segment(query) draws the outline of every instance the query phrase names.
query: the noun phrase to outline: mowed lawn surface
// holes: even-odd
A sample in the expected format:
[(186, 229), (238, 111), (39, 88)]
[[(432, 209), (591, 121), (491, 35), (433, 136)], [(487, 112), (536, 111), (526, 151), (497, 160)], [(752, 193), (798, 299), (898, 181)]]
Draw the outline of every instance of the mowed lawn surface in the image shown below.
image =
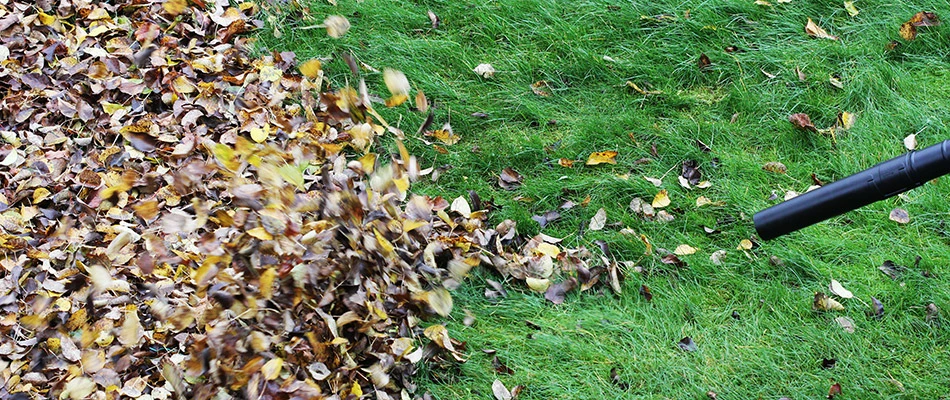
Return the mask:
[[(261, 49), (295, 52), (300, 60), (320, 57), (334, 87), (355, 83), (340, 55), (348, 50), (369, 67), (401, 69), (434, 105), (434, 130), (449, 122), (461, 141), (440, 151), (415, 134), (424, 117), (405, 106), (380, 110), (389, 121), (407, 131), (410, 150), (425, 167), (441, 168), (439, 180), (416, 183), (414, 192), (453, 198), (473, 192), (498, 206), (491, 221), (515, 220), (521, 233), (561, 237), (565, 247), (585, 246), (600, 255), (599, 239), (608, 245), (613, 259), (626, 262), (621, 295), (601, 284), (556, 306), (518, 282), (483, 269), (454, 293), (455, 310), (445, 322), (452, 336), (467, 343), (468, 363), (425, 367), (418, 376), (419, 389), (442, 399), (492, 399), (492, 381), (524, 386), (519, 399), (705, 398), (711, 390), (721, 399), (823, 398), (837, 382), (844, 398), (937, 398), (950, 396), (950, 319), (950, 226), (946, 225), (950, 187), (945, 179), (745, 251), (737, 249), (741, 240), (753, 238), (752, 214), (781, 200), (788, 191), (803, 192), (816, 180), (828, 183), (905, 152), (903, 138), (916, 133), (920, 148), (950, 138), (950, 25), (920, 27), (915, 41), (902, 40), (898, 28), (920, 10), (950, 18), (950, 3), (854, 1), (859, 14), (851, 16), (841, 2), (800, 0), (767, 6), (748, 1), (564, 1), (546, 0), (448, 1), (340, 0), (338, 7), (319, 1), (283, 4), (260, 34)], [(627, 207), (636, 196), (649, 203), (661, 188), (669, 192), (671, 222), (648, 221)], [(841, 311), (814, 311), (811, 303), (817, 290), (828, 294), (832, 278), (854, 293)], [(794, 129), (788, 115), (805, 112), (819, 129), (832, 127), (842, 111), (856, 116), (853, 128), (830, 135)], [(676, 179), (684, 160), (695, 160), (711, 188), (682, 188)], [(346, 16), (353, 28), (341, 39), (328, 39), (325, 29), (311, 28), (331, 14)], [(498, 187), (498, 175), (508, 166), (524, 176), (523, 186), (511, 192)], [(688, 266), (665, 265), (659, 258), (683, 243), (699, 250), (680, 257)], [(591, 152), (616, 150), (616, 164), (584, 165)], [(371, 92), (387, 96), (381, 73), (363, 70)], [(804, 30), (809, 18), (839, 40), (809, 37)], [(607, 226), (598, 232), (585, 229), (598, 209), (606, 209)], [(509, 296), (486, 298), (487, 279), (503, 282)], [(531, 216), (558, 209), (562, 217), (542, 228)], [(887, 259), (905, 268), (895, 280), (878, 269)], [(898, 224), (887, 217), (898, 206), (909, 213), (909, 223)], [(486, 62), (498, 72), (488, 80), (471, 71)], [(766, 162), (782, 162), (788, 169), (784, 175), (763, 170)], [(695, 351), (683, 351), (677, 343), (688, 335), (695, 343)], [(843, 316), (854, 323), (850, 334), (835, 320)], [(544, 97), (530, 89), (538, 80), (546, 82)], [(709, 258), (718, 249), (727, 253), (719, 266)], [(883, 315), (874, 316), (872, 296), (883, 304)], [(578, 160), (571, 169), (558, 165), (560, 158)], [(654, 250), (649, 256), (639, 234), (647, 236)], [(643, 284), (651, 290), (652, 302), (640, 294)], [(658, 93), (643, 95), (625, 82)], [(715, 203), (696, 207), (700, 195)], [(433, 29), (428, 10), (441, 19)], [(643, 177), (662, 179), (660, 189)], [(463, 323), (467, 312), (474, 316), (474, 324)], [(559, 210), (567, 200), (579, 205)]]

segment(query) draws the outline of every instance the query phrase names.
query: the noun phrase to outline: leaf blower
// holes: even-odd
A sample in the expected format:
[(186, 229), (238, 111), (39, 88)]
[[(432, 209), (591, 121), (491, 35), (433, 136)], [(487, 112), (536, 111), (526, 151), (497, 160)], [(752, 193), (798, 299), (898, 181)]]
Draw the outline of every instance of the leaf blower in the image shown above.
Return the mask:
[(783, 202), (756, 213), (753, 218), (755, 229), (762, 240), (770, 240), (874, 202), (888, 198), (917, 187), (932, 179), (950, 173), (950, 139), (918, 151), (913, 151), (878, 164), (868, 169)]

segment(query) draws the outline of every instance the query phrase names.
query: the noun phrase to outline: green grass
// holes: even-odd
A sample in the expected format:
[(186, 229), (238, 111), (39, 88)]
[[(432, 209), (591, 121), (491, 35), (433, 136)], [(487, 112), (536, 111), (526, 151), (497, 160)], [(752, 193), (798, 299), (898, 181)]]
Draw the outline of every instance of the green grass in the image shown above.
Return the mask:
[[(898, 26), (924, 8), (950, 18), (950, 4), (857, 0), (861, 14), (851, 18), (839, 2), (801, 1), (764, 8), (746, 0), (629, 2), (532, 0), (503, 0), (478, 2), (365, 0), (332, 6), (322, 2), (285, 5), (261, 34), (261, 48), (296, 51), (299, 59), (334, 57), (324, 66), (336, 87), (352, 79), (338, 54), (349, 50), (370, 67), (400, 69), (435, 105), (435, 127), (449, 121), (463, 140), (443, 155), (416, 138), (407, 143), (425, 167), (451, 165), (438, 181), (414, 185), (415, 192), (454, 198), (472, 190), (501, 207), (491, 220), (514, 219), (522, 233), (564, 237), (567, 247), (583, 245), (596, 251), (595, 239), (606, 240), (618, 261), (633, 261), (644, 268), (642, 275), (627, 271), (621, 296), (599, 289), (570, 295), (565, 305), (555, 306), (515, 282), (506, 283), (512, 295), (501, 300), (484, 298), (485, 278), (501, 279), (484, 270), (455, 292), (455, 310), (446, 323), (453, 336), (468, 343), (469, 362), (449, 369), (425, 368), (417, 383), (438, 398), (491, 398), (491, 381), (527, 386), (520, 399), (645, 398), (703, 398), (710, 389), (723, 398), (816, 398), (824, 396), (833, 382), (840, 382), (846, 398), (936, 398), (950, 395), (950, 326), (924, 320), (928, 302), (950, 311), (950, 231), (945, 225), (950, 188), (943, 180), (762, 245), (745, 255), (735, 246), (753, 234), (751, 215), (772, 204), (770, 192), (804, 191), (815, 176), (828, 183), (904, 152), (901, 139), (916, 131), (922, 147), (950, 138), (950, 25), (922, 29), (915, 42), (900, 41)], [(869, 308), (856, 299), (844, 300), (846, 311), (822, 313), (810, 309), (814, 291), (825, 291), (834, 277), (866, 303), (873, 295), (885, 304), (883, 319), (868, 318)], [(633, 196), (651, 200), (657, 189), (641, 177), (660, 177), (672, 168), (663, 185), (671, 194), (672, 223), (643, 221), (626, 207)], [(671, 249), (685, 243), (702, 250), (683, 258), (690, 266), (677, 270), (644, 253), (640, 239), (619, 234), (623, 226), (647, 235), (656, 247)], [(832, 138), (795, 130), (786, 119), (791, 113), (806, 112), (820, 129), (832, 125), (841, 110), (857, 114), (855, 127)], [(685, 190), (675, 182), (682, 160), (697, 159), (712, 188)], [(321, 29), (296, 29), (319, 23), (328, 14), (346, 15), (354, 27), (343, 39), (330, 40)], [(559, 167), (558, 158), (585, 160), (592, 151), (618, 150), (617, 165)], [(589, 196), (591, 204), (562, 212), (562, 218), (542, 230), (530, 217)], [(412, 136), (423, 117), (403, 107), (381, 112)], [(496, 177), (507, 166), (525, 175), (524, 185), (514, 193), (499, 189)], [(579, 235), (578, 228), (603, 206), (608, 214), (608, 229)], [(876, 268), (888, 259), (909, 267), (901, 280), (890, 280)], [(809, 38), (803, 28), (809, 16), (840, 41)], [(498, 375), (484, 349), (494, 349), (515, 375)], [(911, 223), (902, 226), (887, 220), (888, 211), (898, 206), (910, 211)], [(386, 94), (380, 73), (364, 73), (371, 92)], [(485, 80), (471, 71), (479, 63), (491, 63), (499, 73)], [(789, 167), (785, 176), (762, 171), (762, 164), (779, 160)], [(540, 79), (550, 83), (551, 97), (535, 96), (529, 86)], [(624, 87), (627, 80), (664, 93), (647, 97)], [(848, 335), (833, 320), (840, 315), (854, 319), (857, 331)], [(686, 335), (694, 338), (699, 350), (684, 353), (675, 344)], [(708, 256), (720, 248), (730, 252), (722, 266), (713, 265)], [(697, 208), (694, 201), (701, 194), (726, 205)], [(649, 304), (637, 293), (641, 284), (649, 285), (655, 297)], [(433, 10), (443, 21), (438, 29), (431, 28), (425, 11)], [(700, 54), (707, 54), (713, 65), (702, 71), (696, 64)], [(627, 389), (611, 382), (610, 369), (616, 368)], [(477, 317), (474, 326), (462, 325), (465, 309)], [(841, 76), (843, 90), (827, 83), (831, 74)], [(837, 358), (834, 369), (822, 369), (821, 358)], [(707, 236), (700, 226), (717, 226), (723, 233)], [(697, 149), (696, 138), (713, 147), (710, 154)], [(885, 49), (891, 39), (902, 43), (893, 52)], [(783, 267), (769, 264), (770, 255), (783, 259)], [(807, 74), (805, 83), (798, 80), (795, 67)], [(726, 46), (737, 46), (743, 52), (725, 52)]]

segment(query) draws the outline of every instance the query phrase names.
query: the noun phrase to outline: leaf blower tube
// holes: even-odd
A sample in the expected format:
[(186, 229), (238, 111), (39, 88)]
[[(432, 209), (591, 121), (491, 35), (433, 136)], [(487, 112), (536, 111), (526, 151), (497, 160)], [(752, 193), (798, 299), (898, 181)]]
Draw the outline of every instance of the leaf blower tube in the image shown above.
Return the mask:
[(950, 173), (950, 139), (918, 151), (913, 151), (876, 165), (870, 168), (773, 206), (756, 213), (753, 218), (755, 228), (759, 236), (764, 240), (769, 240), (883, 199), (887, 198), (917, 187), (934, 178)]

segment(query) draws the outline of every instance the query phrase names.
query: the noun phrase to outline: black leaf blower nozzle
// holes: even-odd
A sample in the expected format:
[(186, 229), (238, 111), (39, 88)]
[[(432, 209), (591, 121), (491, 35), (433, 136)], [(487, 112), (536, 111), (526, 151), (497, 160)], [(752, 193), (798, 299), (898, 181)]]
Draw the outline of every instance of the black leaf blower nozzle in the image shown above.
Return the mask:
[(762, 240), (769, 240), (883, 199), (888, 198), (917, 187), (932, 179), (950, 173), (950, 139), (918, 151), (913, 151), (876, 165), (870, 168), (773, 206), (756, 213), (753, 218), (756, 231)]

